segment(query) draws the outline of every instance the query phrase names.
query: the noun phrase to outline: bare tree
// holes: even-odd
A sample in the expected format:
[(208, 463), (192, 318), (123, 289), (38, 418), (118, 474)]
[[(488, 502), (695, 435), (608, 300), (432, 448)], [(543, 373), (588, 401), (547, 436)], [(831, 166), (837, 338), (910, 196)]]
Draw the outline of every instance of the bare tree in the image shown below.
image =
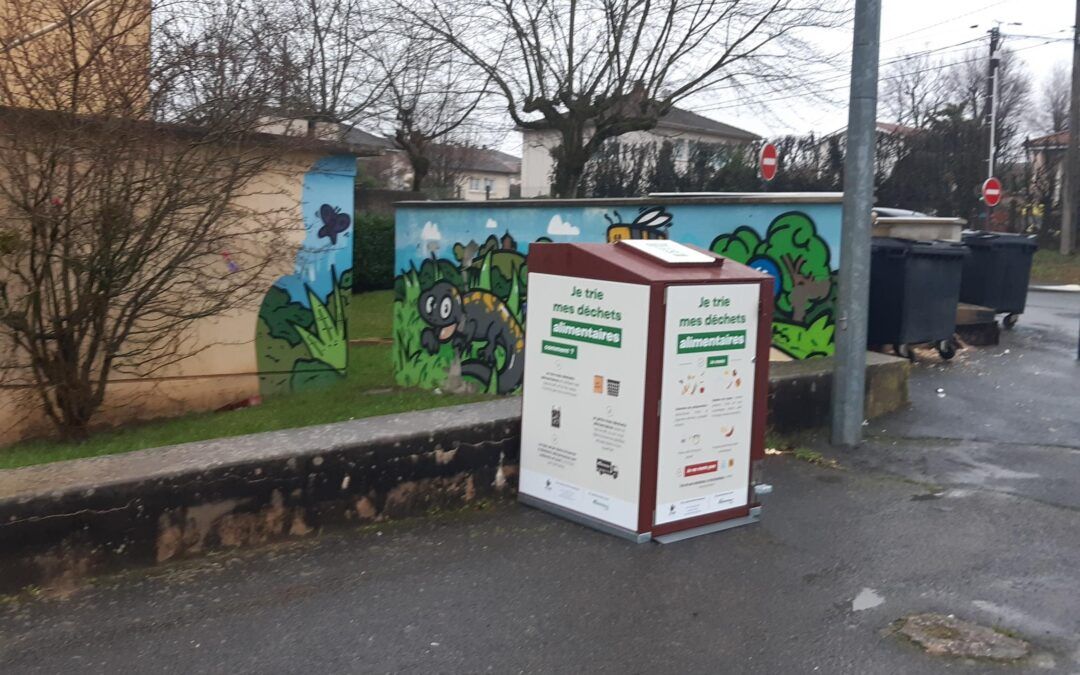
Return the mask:
[(278, 98), (287, 113), (300, 113), (307, 116), (317, 116), (336, 121), (355, 121), (372, 113), (372, 107), (381, 95), (384, 84), (381, 73), (368, 55), (372, 44), (386, 39), (382, 22), (363, 0), (272, 0), (273, 4), (262, 6), (279, 15), (287, 30), (274, 36), (274, 48), (283, 80)]
[(367, 53), (379, 66), (384, 89), (380, 103), (395, 146), (404, 152), (412, 168), (412, 190), (421, 191), (426, 178), (433, 168), (432, 144), (441, 143), (450, 148), (458, 147), (467, 148), (473, 144), (454, 137), (475, 133), (479, 122), (474, 117), (488, 93), (488, 79), (463, 63), (459, 54), (443, 42), (432, 40), (427, 32), (410, 23), (395, 21), (386, 23), (387, 33), (371, 43)]
[(748, 82), (784, 80), (818, 52), (799, 37), (801, 28), (834, 27), (846, 19), (846, 10), (832, 0), (810, 3), (793, 0), (676, 0), (658, 4), (643, 0), (543, 0), (535, 3), (510, 0), (458, 0), (448, 6), (433, 0), (422, 12), (401, 1), (397, 6), (433, 34), (454, 47), (489, 78), (519, 128), (556, 132), (560, 141), (552, 153), (554, 161), (553, 190), (560, 197), (578, 196), (587, 162), (607, 140), (632, 131), (650, 129), (678, 102), (724, 85), (735, 88)]
[(1039, 131), (1057, 133), (1065, 130), (1068, 126), (1070, 88), (1071, 84), (1070, 67), (1065, 61), (1055, 64), (1043, 86), (1038, 106), (1035, 108), (1034, 125)]
[(143, 378), (191, 354), (192, 322), (231, 311), (257, 300), (250, 290), (277, 258), (271, 245), (289, 225), (281, 210), (243, 207), (276, 191), (258, 180), (281, 150), (253, 140), (259, 112), (267, 103), (264, 47), (256, 15), (214, 5), (185, 6), (174, 23), (165, 16), (154, 18), (164, 29), (154, 35), (155, 51), (150, 50), (149, 4), (142, 0), (117, 0), (88, 7), (86, 0), (40, 3), (35, 0), (8, 0), (7, 9), (33, 26), (59, 21), (61, 28), (0, 51), (0, 344), (3, 373), (33, 394), (41, 411), (68, 437), (82, 437), (104, 400), (109, 379), (119, 373)]
[(941, 66), (926, 51), (899, 57), (887, 67), (881, 82), (881, 104), (892, 120), (900, 124), (915, 127), (923, 127), (928, 123), (929, 119), (947, 100), (947, 95), (942, 83)]
[[(999, 82), (996, 121), (995, 155), (1004, 162), (1015, 160), (1020, 150), (1020, 137), (1030, 105), (1030, 76), (1023, 61), (1011, 50), (1003, 48), (998, 72)], [(956, 64), (945, 73), (943, 82), (949, 93), (948, 101), (975, 120), (985, 120), (988, 115), (987, 107), (989, 103), (987, 92), (988, 79), (986, 58), (982, 50), (974, 49), (962, 56)]]

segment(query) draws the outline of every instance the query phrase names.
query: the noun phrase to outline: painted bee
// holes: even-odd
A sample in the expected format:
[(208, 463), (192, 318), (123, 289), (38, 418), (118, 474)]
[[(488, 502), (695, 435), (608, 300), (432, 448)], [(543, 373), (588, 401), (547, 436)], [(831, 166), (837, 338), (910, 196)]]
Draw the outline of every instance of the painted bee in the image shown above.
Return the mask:
[(622, 222), (622, 218), (618, 211), (614, 211), (616, 221), (605, 213), (604, 217), (610, 224), (607, 230), (607, 241), (611, 243), (625, 239), (668, 239), (667, 229), (671, 226), (672, 217), (662, 205), (640, 209), (633, 222), (629, 224)]

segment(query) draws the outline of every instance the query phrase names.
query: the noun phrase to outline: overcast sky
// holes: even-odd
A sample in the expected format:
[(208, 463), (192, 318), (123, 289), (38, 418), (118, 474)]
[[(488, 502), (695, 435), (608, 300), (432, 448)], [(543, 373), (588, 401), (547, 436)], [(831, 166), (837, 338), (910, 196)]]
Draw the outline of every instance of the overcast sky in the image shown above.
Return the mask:
[[(1075, 15), (1075, 5), (1067, 0), (883, 0), (881, 60), (885, 61), (903, 54), (947, 47), (934, 56), (957, 58), (967, 49), (976, 46), (988, 53), (988, 30), (997, 22), (1001, 22), (1006, 46), (1015, 50), (1028, 67), (1037, 98), (1045, 77), (1055, 63), (1071, 61), (1071, 31)], [(794, 98), (776, 101), (777, 95), (763, 94), (757, 98), (768, 102), (755, 106), (740, 105), (729, 98), (704, 96), (683, 106), (716, 119), (768, 137), (790, 133), (830, 132), (845, 126), (847, 121), (845, 65), (832, 70), (824, 69), (812, 79), (827, 81), (818, 87), (829, 100)], [(506, 151), (520, 155), (520, 133), (511, 133), (503, 146)], [(835, 42), (850, 45), (852, 37), (850, 28), (835, 36)], [(956, 47), (949, 46), (976, 39), (980, 42)], [(1019, 36), (1046, 36), (1042, 40)], [(1052, 37), (1058, 40), (1045, 45)], [(1006, 25), (1018, 21), (1020, 26)]]

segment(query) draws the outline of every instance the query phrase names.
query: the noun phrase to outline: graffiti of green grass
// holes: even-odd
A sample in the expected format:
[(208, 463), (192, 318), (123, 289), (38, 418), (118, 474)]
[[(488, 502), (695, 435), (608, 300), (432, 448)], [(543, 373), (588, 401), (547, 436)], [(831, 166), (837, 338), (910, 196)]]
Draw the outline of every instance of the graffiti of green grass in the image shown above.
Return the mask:
[(347, 363), (346, 311), (344, 306), (343, 293), (335, 286), (335, 290), (329, 294), (328, 301), (333, 307), (332, 312), (310, 288), (306, 291), (314, 318), (314, 333), (298, 325), (294, 327), (300, 337), (308, 348), (312, 358), (322, 362), (339, 372), (344, 373)]
[(826, 314), (816, 320), (808, 327), (775, 319), (772, 327), (773, 337), (773, 346), (796, 359), (803, 359), (819, 356), (831, 356), (834, 352), (833, 336), (835, 328)]
[(393, 302), (393, 325), (394, 335), (393, 364), (397, 383), (402, 386), (432, 388), (440, 386), (444, 383), (454, 356), (452, 347), (445, 343), (435, 355), (430, 354), (420, 345), (420, 335), (427, 325), (420, 316), (417, 303), (421, 292), (419, 277), (415, 270), (411, 269), (402, 275), (404, 294), (403, 300)]

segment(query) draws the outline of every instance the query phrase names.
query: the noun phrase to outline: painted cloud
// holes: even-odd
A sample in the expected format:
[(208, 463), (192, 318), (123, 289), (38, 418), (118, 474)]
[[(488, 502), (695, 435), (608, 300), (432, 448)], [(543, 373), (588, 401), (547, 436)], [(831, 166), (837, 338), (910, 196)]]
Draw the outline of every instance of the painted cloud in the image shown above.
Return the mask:
[(440, 250), (442, 236), (437, 224), (427, 220), (420, 233), (420, 239), (423, 249), (427, 254), (436, 253)]
[(485, 227), (488, 229), (497, 229), (498, 225), (497, 221), (492, 218), (488, 218)]
[(580, 234), (580, 229), (568, 222), (563, 220), (559, 214), (555, 214), (548, 223), (547, 234), (554, 236), (575, 236)]

